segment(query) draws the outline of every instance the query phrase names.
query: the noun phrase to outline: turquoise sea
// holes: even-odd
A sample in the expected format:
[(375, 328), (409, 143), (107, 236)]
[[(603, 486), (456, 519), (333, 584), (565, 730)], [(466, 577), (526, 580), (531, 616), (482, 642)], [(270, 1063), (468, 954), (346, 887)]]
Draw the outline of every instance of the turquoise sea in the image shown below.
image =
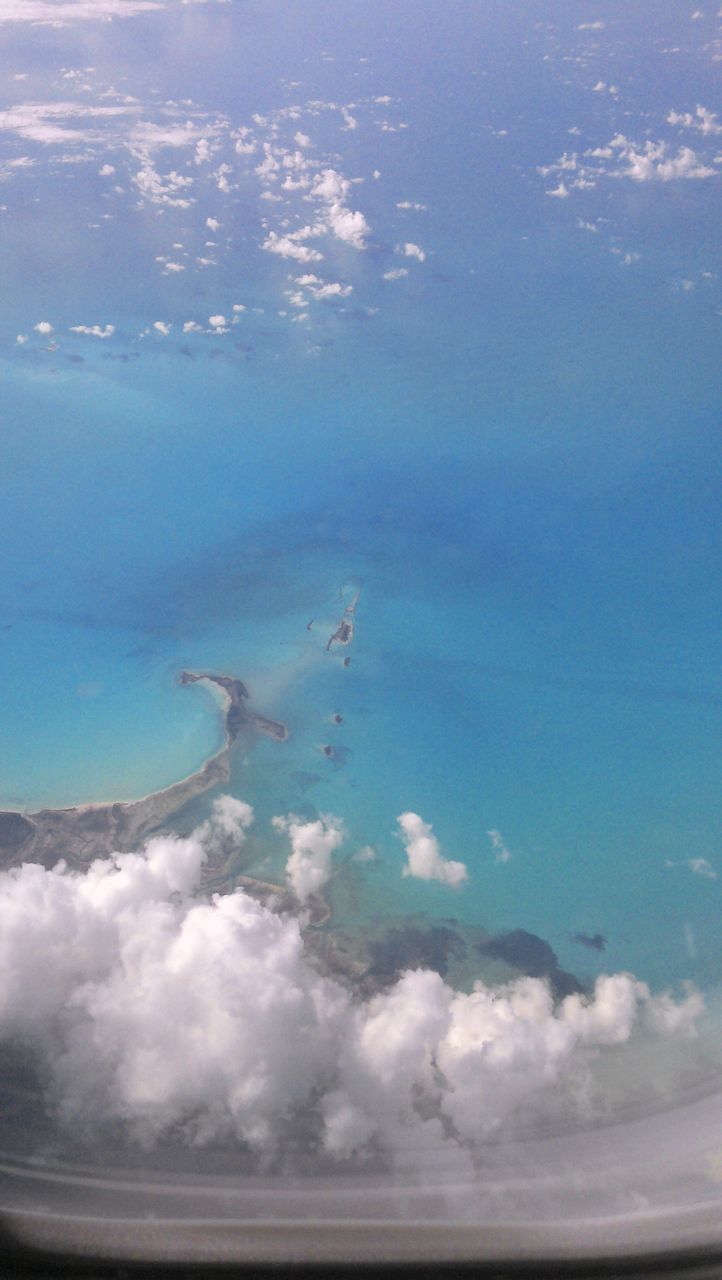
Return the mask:
[[(349, 5), (331, 43), (321, 13), (300, 60), (296, 23), (249, 8), (252, 42), (237, 13), (187, 12), (172, 66), (156, 64), (149, 17), (117, 30), (113, 81), (140, 100), (192, 99), (210, 113), (267, 114), (297, 99), (351, 102), (360, 125), (344, 130), (312, 110), (297, 122), (341, 171), (364, 178), (352, 194), (373, 229), (363, 254), (340, 240), (325, 249), (324, 276), (354, 286), (344, 305), (316, 301), (309, 325), (290, 323), (284, 292), (304, 268), (258, 249), (264, 207), (248, 181), (187, 208), (106, 199), (97, 168), (50, 161), (46, 142), (20, 141), (35, 163), (9, 185), (0, 233), (8, 266), (0, 335), (3, 589), (0, 605), (0, 803), (20, 809), (143, 795), (192, 772), (223, 742), (218, 706), (205, 690), (176, 684), (181, 668), (232, 673), (246, 681), (257, 709), (288, 723), (290, 739), (235, 754), (232, 790), (256, 808), (253, 873), (279, 877), (288, 851), (269, 823), (275, 813), (335, 813), (347, 829), (330, 892), (336, 922), (354, 927), (396, 913), (449, 917), (490, 930), (524, 928), (549, 940), (564, 967), (583, 975), (628, 968), (655, 985), (691, 978), (707, 986), (719, 978), (720, 811), (719, 538), (719, 239), (708, 182), (632, 183), (614, 179), (566, 200), (548, 199), (536, 169), (564, 152), (572, 127), (599, 146), (630, 116), (659, 119), (681, 96), (676, 71), (631, 81), (634, 46), (621, 60), (625, 102), (578, 93), (543, 63), (545, 33), (527, 25), (528, 5), (485, 28), (467, 5), (445, 20), (440, 6), (410, 4), (420, 32), (413, 75), (404, 58), (404, 22), (371, 3), (361, 31)], [(431, 822), (445, 855), (466, 862), (470, 880), (458, 890), (405, 878), (395, 819), (409, 809)], [(107, 73), (108, 45), (68, 32), (59, 48), (45, 34), (13, 36), (30, 72), (23, 94), (75, 63)], [(205, 270), (162, 273), (155, 261), (178, 243), (201, 255), (206, 214), (222, 222), (227, 255)], [(362, 581), (350, 666), (324, 647), (340, 616), (339, 589), (350, 579)], [(231, 314), (234, 301), (246, 308), (226, 335), (181, 333), (184, 320)], [(199, 38), (214, 42), (215, 79), (191, 58)], [(71, 325), (113, 322), (108, 341), (69, 332)], [(362, 104), (388, 96), (392, 130)], [(576, 933), (605, 936), (603, 955), (571, 940)], [(497, 863), (489, 831), (499, 832), (511, 859)], [(406, 242), (424, 246), (424, 262), (394, 253)], [(704, 98), (708, 68), (696, 65), (694, 93)], [(43, 319), (54, 325), (52, 341), (33, 330)], [(456, 38), (464, 19), (475, 31), (470, 43)], [(401, 261), (409, 275), (383, 279)], [(370, 845), (375, 861), (353, 859)]]

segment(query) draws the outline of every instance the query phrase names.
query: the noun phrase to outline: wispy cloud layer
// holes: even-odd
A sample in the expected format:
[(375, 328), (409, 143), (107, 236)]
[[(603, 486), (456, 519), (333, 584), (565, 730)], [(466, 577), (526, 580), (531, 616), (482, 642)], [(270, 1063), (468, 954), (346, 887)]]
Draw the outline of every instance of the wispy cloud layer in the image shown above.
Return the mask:
[(114, 18), (126, 18), (166, 8), (165, 0), (0, 0), (0, 24), (25, 22), (55, 26), (63, 26), (80, 21), (107, 21)]

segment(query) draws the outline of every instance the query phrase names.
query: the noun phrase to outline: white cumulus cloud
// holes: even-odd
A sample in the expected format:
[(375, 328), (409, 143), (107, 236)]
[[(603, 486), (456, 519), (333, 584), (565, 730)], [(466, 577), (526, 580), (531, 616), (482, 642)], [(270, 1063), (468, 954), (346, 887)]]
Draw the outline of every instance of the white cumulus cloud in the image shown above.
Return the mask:
[[(216, 798), (209, 819), (188, 837), (154, 836), (143, 851), (95, 860), (84, 873), (29, 864), (0, 873), (0, 1044), (28, 1047), (47, 1082), (47, 1104), (76, 1137), (119, 1122), (131, 1139), (147, 1145), (169, 1134), (195, 1145), (233, 1139), (264, 1154), (275, 1148), (301, 1113), (327, 1152), (345, 1157), (370, 1142), (394, 1151), (447, 1141), (481, 1141), (516, 1113), (537, 1113), (545, 1098), (578, 1114), (593, 1089), (594, 1062), (601, 1050), (627, 1041), (641, 1019), (655, 1035), (693, 1036), (704, 1002), (691, 986), (675, 1001), (668, 992), (657, 996), (627, 973), (600, 977), (591, 996), (572, 995), (556, 1005), (546, 981), (527, 977), (494, 990), (477, 981), (471, 993), (455, 992), (435, 971), (408, 971), (390, 988), (362, 1002), (307, 960), (299, 921), (265, 908), (241, 890), (205, 898), (199, 894), (202, 863), (209, 852), (231, 853), (242, 846), (253, 821), (252, 807), (231, 796)], [(304, 822), (290, 817), (276, 822), (292, 839), (292, 876), (304, 894), (317, 887), (341, 838), (335, 819)]]
[(447, 860), (441, 853), (438, 840), (433, 834), (431, 825), (423, 821), (420, 816), (411, 812), (405, 812), (397, 818), (400, 829), (401, 837), (406, 847), (407, 863), (403, 870), (404, 875), (426, 880), (434, 880), (456, 887), (467, 878), (467, 869), (463, 862)]
[(111, 337), (114, 332), (114, 325), (110, 324), (103, 326), (95, 324), (90, 326), (86, 325), (82, 325), (70, 326), (71, 332), (97, 337), (101, 339), (105, 339)]
[(678, 149), (673, 155), (664, 141), (657, 142), (647, 141), (640, 147), (627, 139), (624, 135), (617, 134), (609, 145), (618, 152), (620, 160), (627, 161), (627, 167), (619, 171), (620, 175), (629, 177), (638, 182), (655, 180), (664, 182), (677, 179), (701, 179), (714, 176), (715, 170), (703, 164), (693, 149), (685, 146)]
[(331, 877), (331, 856), (342, 842), (344, 834), (342, 826), (337, 819), (327, 815), (314, 821), (304, 822), (292, 815), (287, 817), (274, 817), (273, 824), (277, 830), (288, 833), (291, 844), (291, 853), (286, 864), (286, 875), (289, 885), (300, 902), (305, 903), (311, 895), (319, 893)]
[(315, 230), (310, 227), (305, 227), (301, 235), (296, 234), (279, 236), (275, 231), (270, 231), (262, 246), (264, 250), (292, 260), (305, 263), (322, 261), (323, 254), (318, 250), (302, 242), (307, 236), (315, 235)]
[(363, 213), (350, 209), (345, 203), (351, 187), (350, 181), (334, 169), (328, 168), (315, 176), (311, 192), (312, 198), (325, 203), (325, 221), (330, 231), (339, 239), (360, 250), (366, 249), (366, 238), (370, 233), (371, 229)]

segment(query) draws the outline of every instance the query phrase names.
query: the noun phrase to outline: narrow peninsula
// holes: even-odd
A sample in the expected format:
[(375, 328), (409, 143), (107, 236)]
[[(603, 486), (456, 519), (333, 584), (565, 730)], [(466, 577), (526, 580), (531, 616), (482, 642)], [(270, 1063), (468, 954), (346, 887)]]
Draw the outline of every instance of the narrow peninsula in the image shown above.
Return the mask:
[(50, 868), (63, 858), (72, 867), (83, 870), (92, 859), (134, 849), (143, 838), (158, 828), (193, 798), (230, 779), (230, 750), (240, 733), (261, 734), (282, 742), (289, 736), (284, 724), (257, 713), (248, 706), (249, 694), (243, 682), (230, 676), (205, 674), (182, 671), (179, 682), (184, 685), (206, 680), (221, 689), (225, 702), (224, 715), (225, 745), (198, 770), (179, 782), (135, 801), (82, 804), (64, 808), (46, 808), (26, 813), (13, 810), (0, 810), (0, 868), (5, 869), (27, 862), (36, 862)]

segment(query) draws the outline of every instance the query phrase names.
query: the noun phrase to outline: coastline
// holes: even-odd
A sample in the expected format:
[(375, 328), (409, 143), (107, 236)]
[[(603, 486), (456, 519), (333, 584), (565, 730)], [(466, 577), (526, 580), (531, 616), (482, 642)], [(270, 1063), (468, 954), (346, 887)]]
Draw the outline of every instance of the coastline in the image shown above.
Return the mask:
[(246, 729), (284, 742), (289, 734), (286, 726), (249, 709), (246, 704), (250, 694), (243, 682), (232, 677), (183, 671), (178, 678), (183, 685), (207, 681), (222, 694), (225, 745), (198, 769), (177, 782), (132, 801), (91, 802), (72, 806), (25, 811), (0, 809), (0, 868), (7, 869), (24, 861), (34, 861), (51, 868), (62, 857), (76, 868), (82, 868), (94, 857), (131, 850), (141, 838), (160, 825), (196, 796), (228, 780), (230, 776), (230, 751), (239, 733)]

